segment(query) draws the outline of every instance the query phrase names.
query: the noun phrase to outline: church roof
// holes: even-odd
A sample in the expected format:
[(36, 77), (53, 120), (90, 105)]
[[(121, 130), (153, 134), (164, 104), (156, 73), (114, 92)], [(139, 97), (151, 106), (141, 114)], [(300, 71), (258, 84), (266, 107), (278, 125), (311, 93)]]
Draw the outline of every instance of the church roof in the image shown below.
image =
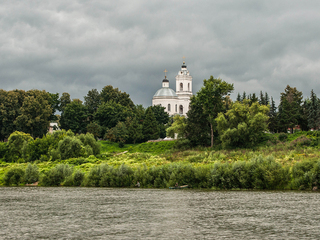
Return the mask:
[(164, 87), (160, 89), (155, 93), (156, 94), (152, 97), (161, 98), (161, 97), (168, 98), (174, 98), (178, 97), (174, 90), (168, 87)]

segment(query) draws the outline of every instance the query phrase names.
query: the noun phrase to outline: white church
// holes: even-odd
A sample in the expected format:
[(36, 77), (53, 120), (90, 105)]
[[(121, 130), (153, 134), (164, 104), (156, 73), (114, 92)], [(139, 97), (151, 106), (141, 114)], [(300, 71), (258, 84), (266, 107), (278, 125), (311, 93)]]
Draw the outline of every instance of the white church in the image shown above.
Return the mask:
[(184, 60), (180, 70), (175, 78), (176, 80), (176, 92), (169, 87), (169, 80), (165, 77), (162, 82), (162, 88), (157, 91), (153, 97), (152, 102), (152, 106), (159, 105), (165, 107), (165, 111), (171, 116), (177, 114), (185, 116), (189, 109), (190, 98), (193, 94), (192, 93), (192, 76), (190, 76), (189, 72)]

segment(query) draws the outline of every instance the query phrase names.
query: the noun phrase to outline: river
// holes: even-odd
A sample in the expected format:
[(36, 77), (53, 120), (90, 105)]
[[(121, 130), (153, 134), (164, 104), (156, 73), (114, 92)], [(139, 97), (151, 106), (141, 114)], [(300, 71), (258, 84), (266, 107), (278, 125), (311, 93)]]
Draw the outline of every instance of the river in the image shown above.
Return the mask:
[(0, 239), (320, 239), (320, 194), (312, 192), (272, 191), (213, 191), (191, 190), (148, 189), (90, 188), (54, 187), (50, 188), (38, 187), (1, 187), (0, 192)]

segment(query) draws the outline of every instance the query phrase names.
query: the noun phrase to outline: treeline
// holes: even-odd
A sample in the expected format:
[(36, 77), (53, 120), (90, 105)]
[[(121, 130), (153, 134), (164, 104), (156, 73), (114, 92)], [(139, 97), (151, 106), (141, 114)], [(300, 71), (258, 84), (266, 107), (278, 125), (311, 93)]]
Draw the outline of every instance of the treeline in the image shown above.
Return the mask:
[(261, 91), (259, 97), (254, 94), (247, 95), (245, 92), (241, 95), (238, 93), (236, 101), (232, 101), (229, 95), (234, 89), (233, 84), (230, 84), (220, 79), (216, 79), (211, 76), (207, 81), (205, 78), (203, 87), (191, 99), (190, 108), (187, 114), (187, 118), (175, 116), (173, 124), (167, 130), (168, 135), (173, 136), (176, 132), (180, 138), (186, 138), (185, 144), (191, 146), (202, 145), (207, 146), (236, 147), (251, 147), (266, 140), (267, 136), (266, 132), (274, 133), (281, 132), (285, 133), (290, 129), (292, 134), (295, 127), (304, 131), (311, 130), (318, 130), (320, 125), (320, 100), (312, 90), (310, 98), (303, 99), (302, 92), (288, 85), (281, 94), (280, 103), (277, 108), (274, 101), (268, 94)]
[(138, 180), (142, 187), (164, 188), (174, 186), (177, 181), (181, 185), (188, 185), (195, 188), (226, 189), (268, 189), (272, 190), (279, 189), (315, 189), (320, 187), (320, 161), (306, 161), (295, 163), (291, 168), (287, 166), (283, 166), (272, 157), (268, 157), (264, 158), (260, 156), (248, 161), (239, 161), (232, 163), (223, 163), (217, 162), (213, 165), (208, 165), (196, 167), (189, 164), (173, 163), (160, 166), (131, 168), (125, 165), (115, 167), (104, 164), (92, 167), (89, 172), (85, 173), (74, 169), (73, 165), (63, 164), (58, 164), (53, 168), (44, 172), (40, 173), (36, 165), (29, 164), (26, 169), (19, 167), (10, 168), (6, 173), (3, 180), (5, 185), (19, 185), (27, 183), (33, 183), (39, 181), (39, 185), (46, 186), (70, 186), (115, 187), (134, 187)]
[(58, 159), (65, 159), (81, 157), (88, 157), (91, 155), (97, 156), (100, 152), (100, 145), (96, 140), (93, 135), (89, 133), (85, 134), (79, 134), (75, 135), (71, 130), (67, 131), (63, 130), (61, 131), (56, 131), (52, 134), (48, 134), (40, 138), (33, 139), (30, 134), (16, 131), (9, 136), (8, 142), (0, 142), (0, 160), (7, 162), (32, 162), (36, 160), (41, 161), (54, 161)]
[[(33, 90), (28, 91), (18, 90), (8, 91), (0, 90), (0, 140), (8, 139), (10, 134), (16, 131), (19, 131), (30, 134), (33, 138), (37, 138), (41, 137), (47, 133), (50, 122), (58, 122), (61, 129), (70, 130), (76, 134), (91, 133), (97, 138), (102, 138), (121, 143), (133, 143), (142, 142), (151, 139), (163, 138), (166, 136), (165, 127), (169, 120), (169, 115), (164, 111), (164, 107), (158, 106), (153, 106), (146, 109), (139, 105), (134, 105), (128, 94), (110, 86), (106, 86), (100, 92), (95, 89), (90, 90), (84, 98), (84, 102), (78, 99), (71, 100), (70, 93), (63, 93), (60, 98), (58, 93), (54, 94), (45, 91)], [(55, 114), (61, 112), (61, 116)]]

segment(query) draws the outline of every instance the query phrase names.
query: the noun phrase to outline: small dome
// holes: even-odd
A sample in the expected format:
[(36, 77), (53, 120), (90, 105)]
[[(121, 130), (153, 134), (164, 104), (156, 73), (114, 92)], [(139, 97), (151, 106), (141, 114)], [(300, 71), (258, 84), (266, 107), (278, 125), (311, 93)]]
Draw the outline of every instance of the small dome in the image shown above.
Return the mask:
[(170, 88), (166, 87), (162, 87), (164, 88), (159, 89), (155, 94), (153, 97), (159, 98), (163, 97), (170, 98), (176, 98), (178, 97), (174, 90)]
[(169, 82), (169, 80), (165, 78), (165, 80), (164, 78), (162, 82)]

